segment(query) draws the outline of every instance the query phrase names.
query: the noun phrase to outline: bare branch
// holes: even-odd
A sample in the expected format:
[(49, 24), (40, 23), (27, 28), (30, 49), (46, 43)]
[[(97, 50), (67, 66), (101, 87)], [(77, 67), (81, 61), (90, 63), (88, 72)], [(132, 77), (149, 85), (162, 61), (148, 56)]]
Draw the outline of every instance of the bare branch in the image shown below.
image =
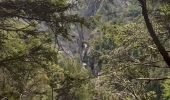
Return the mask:
[(170, 78), (170, 77), (165, 77), (163, 78), (136, 78), (136, 80), (140, 80), (149, 81), (158, 81), (169, 80)]

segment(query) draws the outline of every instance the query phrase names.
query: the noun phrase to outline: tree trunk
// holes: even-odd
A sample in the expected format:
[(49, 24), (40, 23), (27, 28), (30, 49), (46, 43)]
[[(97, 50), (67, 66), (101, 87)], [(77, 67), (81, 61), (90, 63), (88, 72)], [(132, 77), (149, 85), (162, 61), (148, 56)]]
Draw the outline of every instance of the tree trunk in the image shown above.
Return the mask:
[(163, 46), (156, 35), (155, 31), (154, 30), (152, 25), (148, 16), (148, 12), (146, 2), (146, 0), (137, 0), (140, 2), (142, 9), (142, 14), (144, 18), (146, 25), (151, 37), (152, 37), (153, 41), (155, 44), (158, 50), (162, 56), (167, 65), (170, 67), (170, 58), (168, 53)]

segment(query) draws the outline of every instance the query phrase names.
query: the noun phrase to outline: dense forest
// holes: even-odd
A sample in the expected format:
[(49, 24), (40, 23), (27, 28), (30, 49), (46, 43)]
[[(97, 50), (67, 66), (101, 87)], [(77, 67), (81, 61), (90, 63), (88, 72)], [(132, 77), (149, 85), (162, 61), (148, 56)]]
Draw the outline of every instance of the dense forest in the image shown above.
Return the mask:
[(170, 0), (0, 0), (0, 100), (170, 100)]

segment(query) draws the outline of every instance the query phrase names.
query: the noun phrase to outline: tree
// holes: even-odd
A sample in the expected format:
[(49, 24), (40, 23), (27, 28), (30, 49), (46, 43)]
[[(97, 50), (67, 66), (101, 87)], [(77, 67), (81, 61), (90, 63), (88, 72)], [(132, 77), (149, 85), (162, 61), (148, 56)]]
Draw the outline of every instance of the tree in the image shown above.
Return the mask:
[(146, 2), (146, 0), (139, 0), (140, 3), (142, 8), (142, 14), (143, 14), (146, 25), (151, 37), (152, 37), (153, 40), (158, 49), (165, 61), (168, 66), (170, 67), (170, 58), (168, 53), (162, 45), (157, 36), (156, 35), (156, 34), (150, 21), (148, 15), (147, 7)]
[(0, 49), (0, 67), (1, 77), (0, 78), (2, 85), (1, 84), (0, 98), (6, 97), (10, 99), (25, 99), (23, 100), (29, 99), (46, 98), (50, 100), (51, 96), (49, 85), (51, 88), (53, 83), (48, 83), (53, 75), (49, 76), (49, 72), (54, 73), (61, 77), (64, 72), (60, 71), (62, 68), (58, 66), (58, 50), (55, 48), (56, 38), (60, 35), (65, 38), (69, 39), (69, 35), (68, 30), (71, 24), (76, 23), (83, 23), (83, 19), (78, 17), (75, 15), (69, 15), (65, 13), (71, 6), (70, 4), (66, 3), (66, 1), (56, 0), (57, 1), (49, 0), (25, 0), (27, 1), (19, 0), (2, 0), (0, 3), (1, 10), (0, 11), (0, 44), (1, 48)]

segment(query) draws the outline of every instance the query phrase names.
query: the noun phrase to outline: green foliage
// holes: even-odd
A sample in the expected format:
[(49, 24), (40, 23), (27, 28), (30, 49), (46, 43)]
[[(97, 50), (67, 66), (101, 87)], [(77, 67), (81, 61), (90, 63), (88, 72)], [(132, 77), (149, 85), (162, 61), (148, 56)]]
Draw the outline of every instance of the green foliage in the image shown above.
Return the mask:
[[(94, 23), (89, 23), (94, 25), (93, 28), (97, 28), (94, 31), (94, 38), (88, 40), (87, 52), (85, 52), (87, 57), (83, 62), (88, 65), (84, 65), (74, 56), (72, 58), (60, 51), (59, 52), (60, 46), (56, 46), (57, 41), (60, 36), (69, 40), (72, 39), (71, 35), (71, 31), (74, 31), (73, 26), (78, 23), (81, 25), (89, 25), (84, 20), (77, 15), (72, 15), (70, 9), (73, 6), (67, 2), (71, 2), (67, 0), (0, 0), (0, 81), (0, 99), (6, 97), (10, 100), (55, 100), (53, 99), (62, 100), (92, 100), (94, 99), (103, 100), (160, 100), (164, 99), (166, 100), (170, 99), (170, 84), (169, 80), (163, 81), (163, 83), (156, 81), (140, 80), (140, 78), (159, 77), (169, 76), (169, 70), (163, 68), (166, 66), (148, 33), (145, 26), (143, 19), (140, 15), (140, 10), (137, 1), (131, 0), (124, 3), (119, 7), (120, 2), (103, 1), (98, 10), (96, 11), (97, 15), (92, 17)], [(166, 48), (168, 51), (169, 47), (169, 5), (170, 5), (168, 1), (160, 2), (158, 7), (154, 8), (154, 16), (150, 16), (156, 32), (161, 42)], [(80, 1), (85, 3), (78, 6), (80, 10), (86, 7), (85, 1)], [(153, 9), (150, 5), (149, 14)], [(149, 4), (152, 5), (152, 2), (148, 1)]]
[[(103, 81), (107, 84), (105, 84), (101, 82), (102, 85), (100, 85), (102, 91), (109, 89), (111, 89), (112, 93), (110, 94), (115, 95), (118, 91), (119, 95), (112, 97), (112, 99), (118, 97), (123, 99), (127, 98), (132, 99), (147, 99), (151, 100), (160, 99), (162, 98), (160, 83), (158, 82), (155, 83), (151, 82), (151, 85), (144, 81), (135, 80), (136, 78), (143, 77), (161, 77), (166, 76), (167, 71), (166, 73), (165, 69), (157, 69), (153, 67), (155, 66), (166, 67), (165, 63), (160, 59), (162, 59), (159, 54), (156, 48), (148, 34), (144, 24), (141, 18), (139, 16), (132, 21), (128, 23), (114, 24), (110, 22), (106, 22), (104, 25), (102, 21), (98, 20), (97, 19), (98, 26), (101, 33), (100, 35), (96, 36), (96, 39), (89, 43), (92, 47), (93, 49), (91, 50), (90, 57), (93, 58), (97, 65), (97, 67), (99, 67), (102, 69), (98, 72), (99, 76), (101, 73), (104, 77), (106, 74), (107, 80), (101, 79), (99, 81)], [(153, 22), (155, 26), (155, 30), (158, 32), (158, 36), (164, 41), (165, 37), (161, 37), (161, 32), (166, 30), (165, 29), (161, 29), (159, 23), (158, 25), (155, 20)], [(153, 87), (156, 86), (158, 87)]]
[(163, 90), (163, 96), (164, 100), (166, 100), (170, 99), (170, 81), (168, 79), (166, 82), (165, 80), (162, 84)]
[[(77, 15), (65, 15), (65, 11), (66, 11), (71, 7), (65, 0), (61, 1), (61, 0), (56, 1), (56, 0), (49, 1), (45, 0), (36, 0), (38, 1), (33, 0), (23, 1), (17, 0), (13, 1), (12, 0), (8, 1), (0, 1), (0, 5), (2, 9), (0, 11), (1, 16), (0, 21), (1, 21), (0, 30), (1, 35), (0, 38), (1, 43), (0, 54), (0, 64), (1, 68), (0, 69), (1, 75), (0, 79), (1, 83), (0, 88), (0, 99), (6, 97), (12, 100), (12, 99), (16, 100), (20, 99), (29, 100), (36, 100), (41, 98), (44, 99), (51, 99), (52, 93), (51, 89), (56, 89), (65, 88), (65, 86), (70, 85), (69, 90), (76, 86), (77, 82), (81, 86), (82, 83), (78, 81), (84, 80), (84, 79), (88, 74), (85, 69), (81, 69), (79, 64), (73, 63), (68, 60), (68, 64), (61, 65), (58, 61), (59, 57), (58, 56), (58, 51), (55, 47), (54, 41), (57, 36), (61, 34), (64, 38), (68, 38), (68, 31), (70, 25), (76, 22), (83, 23), (83, 19), (77, 17)], [(41, 26), (40, 28), (42, 22), (45, 22), (48, 30), (42, 31)], [(60, 91), (56, 93), (60, 96)], [(68, 90), (68, 94), (71, 95), (69, 91)]]

